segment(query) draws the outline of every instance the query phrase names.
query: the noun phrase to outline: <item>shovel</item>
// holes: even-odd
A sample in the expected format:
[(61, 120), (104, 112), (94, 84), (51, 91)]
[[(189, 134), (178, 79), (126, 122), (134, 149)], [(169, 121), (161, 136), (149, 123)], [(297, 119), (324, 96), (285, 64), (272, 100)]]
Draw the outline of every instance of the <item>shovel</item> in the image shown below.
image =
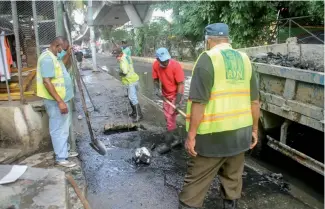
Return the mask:
[[(75, 58), (74, 54), (71, 55), (72, 59), (72, 63), (74, 72), (76, 77), (76, 81), (78, 88), (80, 92), (83, 110), (86, 117), (87, 124), (91, 140), (90, 146), (97, 152), (102, 155), (106, 155), (107, 151), (107, 150), (104, 144), (100, 141), (94, 137), (93, 131), (91, 126), (90, 119), (86, 104), (85, 99), (84, 93), (81, 82), (81, 78), (78, 67), (77, 67)], [(65, 13), (63, 20), (64, 18), (64, 24), (66, 31), (66, 32), (68, 35), (69, 40), (70, 44), (72, 44), (72, 40), (69, 32), (66, 18), (66, 14)]]

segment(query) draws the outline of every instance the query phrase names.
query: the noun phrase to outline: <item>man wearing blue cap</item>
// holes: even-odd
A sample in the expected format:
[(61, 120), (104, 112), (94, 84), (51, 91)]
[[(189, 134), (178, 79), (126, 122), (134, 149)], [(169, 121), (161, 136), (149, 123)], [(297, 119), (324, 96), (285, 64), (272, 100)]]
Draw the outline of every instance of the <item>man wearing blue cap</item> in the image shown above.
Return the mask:
[(185, 177), (183, 189), (179, 195), (180, 203), (180, 208), (184, 209), (189, 208), (198, 208), (202, 207), (205, 196), (214, 178), (218, 173), (221, 184), (221, 194), (224, 209), (236, 209), (237, 200), (241, 197), (242, 185), (242, 175), (244, 167), (244, 153), (248, 150), (253, 148), (257, 143), (258, 138), (257, 134), (258, 130), (259, 110), (258, 92), (256, 78), (249, 59), (246, 54), (233, 49), (229, 43), (229, 33), (228, 26), (223, 23), (209, 24), (205, 29), (205, 41), (206, 51), (199, 56), (194, 68), (190, 87), (189, 100), (187, 104), (187, 108), (186, 129), (188, 134), (185, 144), (185, 148), (191, 157), (188, 163), (187, 173)]
[[(153, 70), (152, 74), (154, 82), (156, 95), (159, 97), (163, 96), (177, 107), (181, 106), (182, 99), (184, 92), (184, 72), (180, 64), (176, 60), (172, 59), (167, 49), (165, 48), (159, 48), (156, 52), (156, 56), (157, 60), (153, 64)], [(165, 143), (164, 143), (156, 149), (158, 153), (163, 154), (169, 151), (173, 147), (183, 142), (179, 138), (175, 132), (177, 132), (176, 122), (177, 112), (174, 108), (169, 105), (168, 103), (164, 102), (163, 105), (163, 110), (167, 125), (167, 132), (165, 136)], [(162, 88), (160, 91), (160, 84), (161, 83)]]

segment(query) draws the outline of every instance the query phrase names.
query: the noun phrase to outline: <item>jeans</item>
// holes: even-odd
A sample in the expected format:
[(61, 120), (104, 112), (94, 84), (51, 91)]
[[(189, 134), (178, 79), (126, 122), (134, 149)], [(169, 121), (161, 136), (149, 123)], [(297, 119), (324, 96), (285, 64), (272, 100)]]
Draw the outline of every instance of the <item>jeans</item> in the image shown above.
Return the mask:
[(138, 82), (134, 82), (136, 83), (128, 84), (128, 97), (132, 104), (133, 105), (137, 105), (138, 103), (137, 93), (138, 87)]
[(49, 117), (49, 127), (51, 139), (54, 150), (56, 161), (62, 161), (67, 159), (68, 157), (68, 144), (69, 130), (71, 122), (71, 109), (68, 101), (66, 104), (68, 108), (69, 113), (65, 114), (61, 114), (60, 110), (56, 101), (50, 100), (46, 100), (45, 98), (44, 102), (44, 106), (45, 104), (46, 111)]

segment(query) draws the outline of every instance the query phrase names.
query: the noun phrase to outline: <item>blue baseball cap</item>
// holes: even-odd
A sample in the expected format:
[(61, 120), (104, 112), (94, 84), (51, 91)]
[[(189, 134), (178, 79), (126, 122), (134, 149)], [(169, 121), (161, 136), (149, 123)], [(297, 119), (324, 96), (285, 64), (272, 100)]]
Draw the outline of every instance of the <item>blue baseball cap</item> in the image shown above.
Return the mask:
[(165, 48), (160, 48), (156, 50), (156, 58), (157, 58), (161, 61), (163, 62), (168, 60), (172, 58), (171, 57), (167, 49)]
[(205, 35), (227, 37), (229, 36), (229, 28), (227, 24), (223, 23), (213, 23), (215, 24), (211, 24), (205, 27)]

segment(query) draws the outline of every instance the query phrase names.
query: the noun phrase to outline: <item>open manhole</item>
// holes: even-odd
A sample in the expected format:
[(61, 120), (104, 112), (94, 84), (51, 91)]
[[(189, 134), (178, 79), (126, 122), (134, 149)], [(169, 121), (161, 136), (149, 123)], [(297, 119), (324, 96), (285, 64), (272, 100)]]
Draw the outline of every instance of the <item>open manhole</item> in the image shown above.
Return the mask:
[(140, 125), (131, 123), (127, 124), (121, 123), (112, 123), (108, 124), (105, 124), (104, 129), (104, 134), (109, 135), (120, 133), (129, 132), (137, 131), (142, 130), (147, 130), (142, 126), (144, 125)]

